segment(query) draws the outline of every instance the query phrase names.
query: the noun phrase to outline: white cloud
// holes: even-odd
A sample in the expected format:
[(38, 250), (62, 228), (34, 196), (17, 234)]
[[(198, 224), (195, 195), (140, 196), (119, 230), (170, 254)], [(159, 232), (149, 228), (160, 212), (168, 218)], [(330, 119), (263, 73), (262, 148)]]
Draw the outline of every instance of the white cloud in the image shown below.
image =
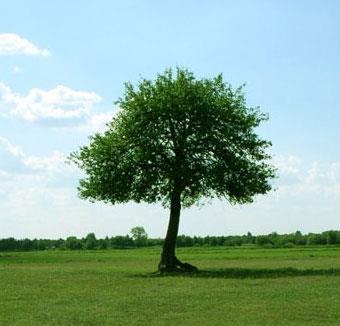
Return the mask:
[(45, 57), (50, 55), (50, 53), (47, 49), (43, 49), (39, 48), (31, 42), (24, 38), (14, 33), (0, 33), (0, 55), (14, 55), (21, 54), (35, 56), (45, 56)]
[(24, 157), (24, 154), (22, 150), (19, 146), (16, 146), (12, 144), (5, 138), (0, 136), (0, 147), (4, 147), (8, 152), (14, 156), (19, 157)]
[(6, 85), (0, 81), (0, 115), (15, 116), (27, 121), (32, 122), (40, 121), (51, 124), (56, 123), (78, 122), (89, 118), (93, 105), (101, 101), (101, 97), (97, 94), (93, 92), (77, 91), (62, 85), (59, 85), (52, 89), (47, 91), (36, 88), (31, 89), (26, 95), (15, 93)]
[(62, 130), (71, 131), (76, 131), (83, 132), (89, 134), (91, 134), (97, 132), (103, 132), (106, 128), (107, 130), (107, 123), (111, 121), (116, 112), (105, 112), (103, 113), (91, 114), (88, 118), (86, 122), (84, 124), (72, 126), (63, 128)]
[(338, 183), (340, 184), (340, 162), (335, 162), (330, 165), (330, 168), (327, 173), (328, 177), (331, 182)]
[[(18, 162), (28, 169), (24, 170), (28, 174), (33, 173), (37, 171), (44, 172), (58, 172), (75, 171), (75, 167), (71, 165), (66, 164), (67, 158), (65, 154), (59, 151), (53, 151), (52, 155), (46, 156), (34, 156), (26, 154), (21, 147), (12, 144), (10, 141), (3, 137), (0, 137), (0, 149), (4, 148), (7, 153), (16, 158)], [(6, 171), (2, 171), (2, 176), (5, 176)], [(6, 160), (6, 157), (3, 157), (3, 160)]]
[(106, 124), (111, 121), (114, 115), (114, 113), (110, 112), (104, 112), (106, 113), (101, 113), (92, 115), (88, 121), (88, 122), (87, 126), (90, 131), (99, 132), (104, 131), (106, 128)]
[(10, 177), (10, 174), (8, 172), (1, 170), (0, 171), (0, 181), (2, 179), (6, 179)]
[(292, 155), (278, 155), (273, 158), (273, 163), (278, 169), (281, 174), (298, 174), (300, 170), (302, 161), (299, 157)]
[(46, 157), (32, 156), (24, 156), (22, 160), (23, 164), (29, 167), (34, 170), (55, 171), (61, 171), (65, 169), (66, 156), (65, 154), (59, 151), (54, 151), (51, 155)]
[(19, 74), (23, 72), (23, 71), (20, 67), (16, 66), (14, 66), (12, 70), (13, 73), (15, 74)]
[(277, 196), (288, 198), (294, 198), (306, 201), (320, 200), (330, 198), (340, 198), (340, 162), (324, 163), (318, 161), (310, 162), (303, 162), (303, 160), (298, 157), (292, 156), (280, 156), (280, 160), (276, 160), (275, 164), (278, 168), (279, 178), (277, 181)]

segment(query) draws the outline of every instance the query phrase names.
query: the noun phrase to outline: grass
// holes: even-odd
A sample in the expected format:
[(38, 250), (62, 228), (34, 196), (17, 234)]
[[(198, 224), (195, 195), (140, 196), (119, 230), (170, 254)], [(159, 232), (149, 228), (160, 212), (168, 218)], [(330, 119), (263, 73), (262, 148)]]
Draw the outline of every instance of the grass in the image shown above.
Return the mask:
[(340, 248), (243, 249), (209, 248), (190, 248), (178, 250), (178, 255), (183, 261), (187, 261), (199, 267), (200, 271), (194, 274), (180, 274), (160, 276), (154, 273), (159, 259), (160, 249), (148, 249), (91, 251), (60, 251), (0, 253), (0, 325), (274, 325), (338, 325), (340, 320)]

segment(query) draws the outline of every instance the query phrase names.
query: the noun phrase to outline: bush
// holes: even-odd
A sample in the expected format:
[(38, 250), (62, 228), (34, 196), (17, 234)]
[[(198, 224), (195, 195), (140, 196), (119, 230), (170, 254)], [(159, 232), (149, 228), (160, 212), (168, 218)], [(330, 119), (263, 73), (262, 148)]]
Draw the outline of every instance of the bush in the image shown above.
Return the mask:
[(86, 236), (85, 241), (85, 249), (87, 249), (92, 250), (96, 248), (97, 244), (97, 240), (94, 233), (90, 233)]
[(78, 250), (83, 248), (82, 243), (81, 241), (74, 236), (71, 236), (67, 238), (65, 242), (66, 248), (72, 250)]

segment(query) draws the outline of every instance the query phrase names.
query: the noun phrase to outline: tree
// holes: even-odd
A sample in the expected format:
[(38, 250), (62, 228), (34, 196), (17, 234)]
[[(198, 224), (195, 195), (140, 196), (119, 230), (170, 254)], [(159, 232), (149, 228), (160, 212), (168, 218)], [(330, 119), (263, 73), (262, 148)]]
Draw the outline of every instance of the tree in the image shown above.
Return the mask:
[(91, 233), (87, 234), (87, 235), (85, 239), (85, 249), (94, 250), (97, 245), (97, 241), (96, 237), (94, 233)]
[(270, 181), (275, 172), (269, 163), (270, 155), (266, 152), (271, 142), (261, 139), (254, 130), (268, 117), (257, 109), (247, 107), (242, 87), (233, 90), (231, 86), (223, 81), (222, 74), (212, 79), (196, 79), (192, 73), (184, 69), (177, 68), (175, 73), (170, 69), (158, 75), (155, 81), (142, 79), (136, 87), (129, 83), (125, 83), (125, 94), (116, 102), (121, 109), (103, 134), (96, 134), (90, 138), (90, 144), (71, 154), (70, 159), (78, 165), (85, 173), (86, 177), (80, 181), (79, 189), (80, 197), (94, 201), (99, 200), (113, 204), (131, 201), (152, 203), (161, 201), (164, 206), (170, 208), (170, 218), (159, 265), (159, 271), (171, 271), (179, 269), (196, 270), (194, 266), (177, 260), (175, 251), (181, 208), (190, 206), (204, 198), (224, 198), (232, 204), (252, 202), (255, 195), (267, 193), (271, 188)]
[(130, 235), (125, 235), (127, 236), (117, 236), (113, 237), (110, 239), (111, 247), (114, 248), (129, 248), (133, 247), (133, 239), (128, 236)]
[(81, 241), (74, 236), (71, 236), (67, 238), (65, 242), (65, 245), (67, 249), (76, 250), (82, 249), (82, 245)]
[(145, 230), (142, 226), (135, 226), (137, 227), (133, 227), (130, 232), (135, 243), (138, 247), (143, 246), (145, 246), (147, 243), (148, 236)]

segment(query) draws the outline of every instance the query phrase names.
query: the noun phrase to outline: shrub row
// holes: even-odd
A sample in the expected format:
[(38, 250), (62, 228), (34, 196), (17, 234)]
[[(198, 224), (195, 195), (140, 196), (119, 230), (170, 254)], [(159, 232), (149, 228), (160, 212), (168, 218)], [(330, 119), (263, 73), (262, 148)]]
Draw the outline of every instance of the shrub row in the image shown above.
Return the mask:
[[(340, 231), (332, 230), (320, 233), (313, 233), (303, 234), (299, 231), (288, 234), (283, 234), (273, 233), (266, 235), (252, 235), (249, 231), (246, 235), (238, 236), (206, 236), (206, 237), (179, 235), (177, 241), (177, 247), (208, 246), (251, 246), (274, 247), (314, 246), (315, 245), (340, 245)], [(26, 251), (52, 249), (89, 250), (97, 249), (118, 248), (128, 248), (158, 246), (163, 245), (163, 239), (155, 238), (149, 238), (146, 236), (139, 238), (128, 236), (130, 235), (108, 237), (98, 240), (92, 232), (83, 238), (79, 238), (72, 236), (65, 239), (59, 239), (55, 240), (47, 239), (22, 239), (18, 240), (13, 238), (0, 239), (0, 251)]]

